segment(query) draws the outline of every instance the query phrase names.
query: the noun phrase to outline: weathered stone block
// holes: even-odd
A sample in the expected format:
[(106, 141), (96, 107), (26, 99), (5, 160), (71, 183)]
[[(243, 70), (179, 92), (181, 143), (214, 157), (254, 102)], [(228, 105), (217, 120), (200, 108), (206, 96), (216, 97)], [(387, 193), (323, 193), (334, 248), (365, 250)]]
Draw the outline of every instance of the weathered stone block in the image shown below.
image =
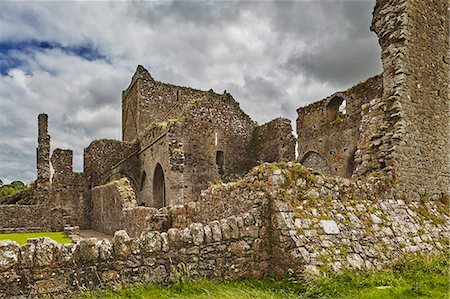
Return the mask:
[(8, 270), (8, 269), (13, 267), (18, 263), (20, 254), (20, 246), (17, 242), (8, 240), (2, 240), (4, 241), (0, 241), (0, 272), (2, 272)]
[(339, 228), (335, 221), (331, 220), (321, 220), (320, 223), (323, 229), (326, 234), (339, 234), (340, 232)]

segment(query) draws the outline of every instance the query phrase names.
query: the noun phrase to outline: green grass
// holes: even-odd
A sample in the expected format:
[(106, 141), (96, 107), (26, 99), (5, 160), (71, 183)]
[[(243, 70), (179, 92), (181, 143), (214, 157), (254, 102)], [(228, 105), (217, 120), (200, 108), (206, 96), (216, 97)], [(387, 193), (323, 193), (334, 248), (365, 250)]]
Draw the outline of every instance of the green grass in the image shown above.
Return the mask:
[(312, 279), (305, 281), (298, 281), (285, 279), (281, 280), (266, 278), (258, 280), (251, 280), (224, 282), (215, 282), (204, 280), (193, 281), (183, 284), (179, 283), (168, 287), (146, 284), (122, 288), (117, 291), (108, 290), (101, 292), (86, 294), (79, 298), (182, 298), (194, 299), (207, 298), (240, 299), (260, 298), (264, 299), (287, 298), (338, 298), (342, 299), (357, 298), (378, 298), (382, 299), (407, 298), (449, 298), (449, 267), (448, 256), (435, 257), (425, 256), (397, 264), (387, 269), (379, 271), (350, 271), (321, 278)]
[(11, 240), (15, 241), (20, 244), (24, 244), (27, 243), (27, 239), (32, 238), (44, 237), (48, 237), (54, 240), (59, 243), (72, 243), (71, 239), (70, 239), (62, 232), (34, 232), (32, 233), (24, 233), (4, 234), (0, 234), (0, 241), (3, 240)]

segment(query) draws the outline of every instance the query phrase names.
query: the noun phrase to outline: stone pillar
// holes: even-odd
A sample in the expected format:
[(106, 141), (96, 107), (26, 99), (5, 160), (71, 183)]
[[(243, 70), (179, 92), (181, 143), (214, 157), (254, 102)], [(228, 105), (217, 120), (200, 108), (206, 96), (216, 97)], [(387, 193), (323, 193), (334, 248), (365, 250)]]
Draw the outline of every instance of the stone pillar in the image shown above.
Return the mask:
[(48, 133), (48, 115), (44, 113), (40, 113), (38, 117), (38, 136), (37, 159), (37, 178), (36, 182), (37, 188), (48, 188), (50, 181), (51, 174), (50, 171), (50, 137)]

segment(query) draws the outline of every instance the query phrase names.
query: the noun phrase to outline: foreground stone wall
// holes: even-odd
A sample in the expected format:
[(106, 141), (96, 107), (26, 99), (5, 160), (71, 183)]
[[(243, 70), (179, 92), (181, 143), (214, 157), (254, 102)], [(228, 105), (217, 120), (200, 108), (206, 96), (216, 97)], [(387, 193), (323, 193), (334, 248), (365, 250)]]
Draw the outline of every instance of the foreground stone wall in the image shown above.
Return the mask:
[(175, 282), (184, 277), (199, 277), (234, 279), (246, 277), (260, 277), (269, 270), (269, 266), (265, 232), (261, 228), (261, 220), (258, 215), (246, 214), (205, 224), (194, 224), (184, 229), (171, 228), (167, 233), (153, 232), (144, 233), (138, 238), (131, 239), (123, 230), (115, 234), (113, 244), (106, 240), (87, 239), (74, 244), (65, 245), (57, 244), (48, 238), (34, 239), (21, 247), (13, 241), (0, 241), (0, 297), (17, 296), (25, 296), (62, 295), (71, 292), (126, 283), (146, 282), (163, 283)]
[(449, 249), (450, 216), (448, 202), (437, 201), (417, 202), (418, 201), (406, 202), (398, 196), (382, 192), (383, 186), (380, 181), (376, 184), (360, 181), (353, 181), (336, 177), (328, 177), (312, 173), (295, 165), (274, 171), (272, 179), (278, 187), (269, 190), (272, 197), (272, 207), (273, 243), (279, 245), (273, 247), (273, 259), (275, 263), (275, 273), (321, 274), (330, 270), (337, 271), (348, 268), (380, 268), (385, 264), (411, 253), (444, 253)]
[[(171, 212), (174, 225), (165, 231), (147, 231), (132, 240), (123, 230), (116, 233), (112, 244), (105, 240), (87, 239), (76, 244), (59, 245), (47, 240), (33, 240), (21, 247), (13, 242), (6, 241), (0, 242), (0, 294), (4, 296), (18, 295), (59, 294), (89, 288), (110, 286), (122, 283), (175, 281), (182, 276), (232, 279), (247, 277), (260, 277), (267, 274), (301, 276), (341, 270), (347, 268), (378, 268), (407, 254), (422, 253), (446, 253), (449, 244), (450, 220), (448, 204), (440, 201), (416, 202), (406, 202), (387, 193), (380, 192), (384, 186), (378, 179), (370, 182), (354, 181), (337, 177), (328, 177), (308, 169), (297, 163), (264, 164), (255, 168), (240, 182), (212, 186), (201, 195), (210, 206), (200, 202), (179, 206), (178, 210), (190, 211), (181, 221), (174, 208)], [(201, 214), (203, 222), (195, 222)]]

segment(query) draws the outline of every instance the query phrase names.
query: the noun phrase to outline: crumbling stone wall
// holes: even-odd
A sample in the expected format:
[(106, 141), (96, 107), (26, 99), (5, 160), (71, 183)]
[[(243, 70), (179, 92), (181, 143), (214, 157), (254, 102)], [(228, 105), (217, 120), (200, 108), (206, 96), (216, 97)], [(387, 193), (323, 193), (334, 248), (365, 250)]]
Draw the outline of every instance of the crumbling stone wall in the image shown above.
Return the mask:
[[(448, 191), (449, 179), (448, 173), (449, 167), (449, 125), (448, 120), (449, 110), (448, 85), (448, 11), (446, 1), (425, 1), (407, 0), (387, 1), (379, 0), (376, 5), (371, 29), (378, 35), (382, 51), (384, 92), (382, 98), (371, 103), (368, 107), (368, 116), (375, 121), (366, 120), (367, 126), (362, 128), (367, 132), (367, 137), (361, 147), (359, 173), (381, 172), (391, 178), (396, 192), (401, 192), (404, 197), (417, 198), (438, 198)], [(422, 179), (425, 173), (428, 179)]]
[(89, 191), (87, 188), (87, 181), (83, 173), (78, 173), (73, 171), (73, 150), (54, 149), (51, 159), (54, 173), (50, 190), (50, 199), (47, 204), (55, 207), (59, 207), (63, 213), (64, 219), (64, 226), (72, 226), (76, 225), (84, 229), (89, 228), (90, 224), (90, 210)]
[(130, 181), (132, 185), (136, 188), (138, 184), (139, 172), (138, 173), (139, 163), (135, 156), (139, 149), (139, 145), (135, 143), (124, 142), (116, 140), (109, 140), (103, 139), (94, 141), (84, 150), (84, 172), (89, 182), (89, 188), (103, 184), (109, 181), (112, 176), (116, 179), (121, 176), (127, 177)]
[(449, 244), (448, 235), (450, 231), (450, 213), (447, 202), (431, 201), (425, 203), (415, 202), (406, 202), (402, 199), (380, 191), (383, 187), (382, 183), (371, 183), (360, 181), (353, 181), (337, 177), (329, 177), (312, 173), (297, 165), (288, 163), (286, 166), (272, 172), (273, 187), (268, 190), (272, 200), (272, 209), (273, 242), (278, 245), (273, 247), (274, 272), (279, 274), (296, 273), (320, 274), (331, 269), (337, 271), (348, 268), (380, 268), (391, 261), (403, 258), (406, 254), (427, 253), (441, 254), (446, 252)]
[(138, 238), (131, 239), (124, 231), (116, 232), (113, 243), (107, 240), (99, 241), (95, 239), (82, 240), (76, 244), (58, 244), (47, 238), (34, 239), (22, 247), (11, 241), (0, 241), (0, 296), (26, 296), (63, 295), (69, 292), (115, 285), (122, 283), (148, 282), (159, 283), (175, 282), (183, 276), (234, 279), (245, 277), (262, 277), (269, 267), (267, 248), (264, 243), (265, 235), (259, 231), (260, 219), (258, 215), (248, 214), (244, 217), (237, 215), (233, 219), (236, 226), (229, 226), (227, 220), (202, 224), (198, 223), (184, 229), (173, 228), (166, 232), (151, 231), (143, 234)]
[[(135, 190), (138, 198), (138, 203), (142, 203), (146, 206), (159, 208), (166, 206), (183, 203), (184, 192), (185, 184), (183, 175), (184, 167), (184, 156), (183, 145), (179, 137), (174, 134), (174, 130), (176, 130), (176, 124), (172, 121), (158, 124), (147, 128), (147, 132), (140, 141), (140, 150), (137, 155), (140, 162), (140, 180), (139, 189)], [(156, 184), (160, 184), (160, 194), (153, 190)], [(162, 174), (161, 178), (157, 174)]]
[(82, 289), (145, 281), (166, 283), (175, 280), (183, 273), (192, 277), (218, 277), (228, 279), (248, 277), (260, 277), (267, 274), (284, 275), (288, 272), (292, 275), (319, 274), (333, 269), (337, 271), (346, 268), (378, 268), (409, 253), (443, 253), (447, 251), (450, 228), (450, 216), (447, 206), (437, 201), (422, 205), (415, 202), (410, 203), (379, 192), (381, 185), (335, 177), (327, 177), (309, 170), (297, 163), (264, 164), (256, 168), (240, 182), (214, 186), (204, 192), (205, 199), (213, 203), (208, 207), (201, 202), (194, 204), (196, 211), (203, 214), (205, 220), (220, 217), (215, 211), (216, 206), (226, 211), (241, 199), (242, 205), (233, 209), (230, 216), (193, 223), (198, 214), (192, 214), (178, 227), (169, 228), (166, 232), (152, 231), (145, 232), (137, 238), (131, 238), (123, 231), (116, 232), (113, 243), (91, 239), (68, 245), (57, 244), (47, 239), (32, 240), (22, 247), (13, 242), (7, 241), (0, 242), (0, 294), (7, 296), (24, 295), (62, 294)]
[(91, 192), (92, 208), (92, 223), (91, 228), (104, 233), (112, 235), (117, 231), (124, 230), (131, 236), (138, 237), (141, 233), (147, 229), (147, 224), (146, 217), (156, 214), (157, 210), (153, 208), (145, 207), (138, 207), (135, 194), (128, 180), (124, 178), (119, 180), (111, 182), (105, 185), (94, 187)]
[(278, 118), (260, 126), (256, 127), (253, 134), (253, 144), (252, 146), (255, 153), (256, 163), (255, 165), (265, 162), (295, 161), (295, 146), (296, 140), (292, 133), (292, 127), (289, 119)]
[[(306, 166), (314, 168), (330, 175), (338, 175), (344, 177), (351, 177), (356, 168), (355, 158), (355, 154), (360, 137), (360, 133), (359, 129), (361, 124), (363, 105), (373, 99), (381, 97), (383, 91), (382, 80), (382, 76), (375, 76), (343, 92), (338, 92), (323, 100), (298, 109), (297, 128), (298, 140), (298, 153), (299, 161)], [(338, 111), (340, 106), (343, 111)]]
[(181, 120), (177, 134), (183, 145), (184, 157), (184, 179), (187, 186), (184, 192), (186, 199), (193, 199), (199, 195), (201, 190), (206, 189), (211, 182), (228, 181), (244, 175), (254, 165), (251, 146), (254, 123), (239, 107), (238, 103), (228, 94), (218, 95), (208, 91), (208, 97), (191, 102), (186, 108), (184, 116)]

